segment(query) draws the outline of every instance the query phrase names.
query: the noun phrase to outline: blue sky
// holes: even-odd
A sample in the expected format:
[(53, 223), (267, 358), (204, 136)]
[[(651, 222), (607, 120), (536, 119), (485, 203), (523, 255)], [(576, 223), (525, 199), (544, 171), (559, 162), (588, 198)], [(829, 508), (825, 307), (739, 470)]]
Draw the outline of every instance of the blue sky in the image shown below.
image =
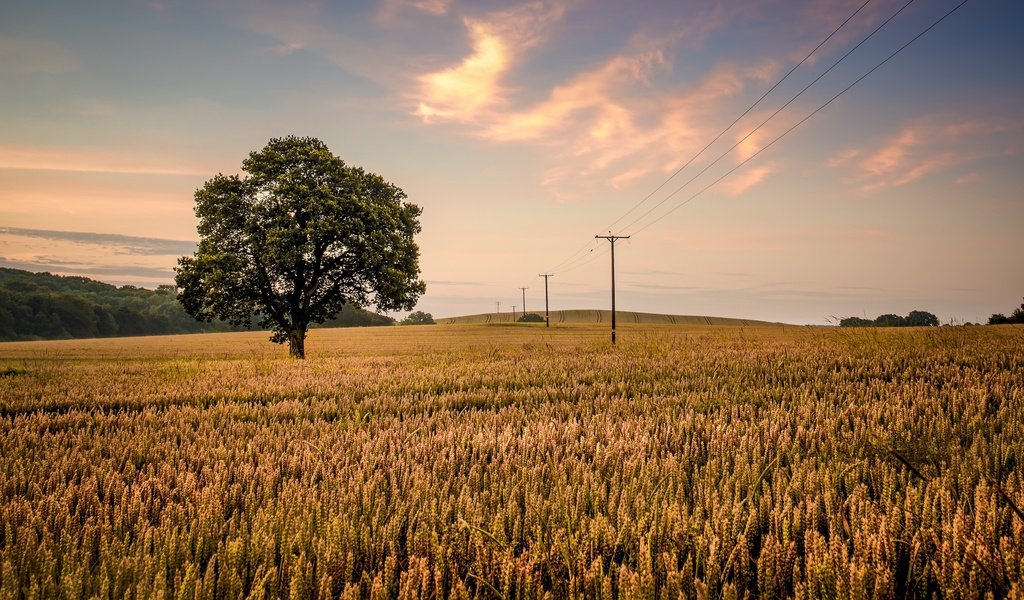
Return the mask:
[(977, 321), (1020, 304), (1024, 209), (1024, 80), (1021, 76), (1023, 4), (1006, 0), (972, 0), (821, 112), (703, 193), (693, 195), (759, 150), (959, 3), (951, 0), (917, 0), (790, 106), (730, 153), (724, 153), (905, 3), (873, 0), (748, 116), (645, 202), (648, 196), (860, 6), (864, 0), (788, 2), (459, 2), (452, 0), (382, 0), (375, 2), (4, 2), (0, 17), (0, 264), (150, 286), (170, 282), (177, 252), (196, 240), (192, 193), (214, 174), (237, 172), (243, 158), (273, 137), (292, 134), (317, 136), (348, 162), (382, 174), (423, 207), (422, 270), (429, 289), (418, 307), (437, 316), (476, 313), (521, 303), (520, 286), (528, 286), (528, 309), (543, 304), (541, 272), (550, 272), (553, 308), (595, 308), (608, 306), (608, 245), (592, 237), (609, 229), (634, 237), (617, 247), (619, 307), (626, 310), (744, 317), (821, 324), (829, 317), (929, 310), (946, 320)]

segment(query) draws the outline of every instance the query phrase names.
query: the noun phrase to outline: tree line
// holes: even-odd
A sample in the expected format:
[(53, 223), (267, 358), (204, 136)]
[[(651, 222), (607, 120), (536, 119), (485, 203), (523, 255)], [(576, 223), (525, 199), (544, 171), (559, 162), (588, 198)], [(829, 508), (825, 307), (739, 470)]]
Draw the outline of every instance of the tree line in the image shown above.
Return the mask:
[(988, 324), (992, 325), (1003, 324), (1024, 324), (1024, 302), (1022, 302), (1021, 306), (1014, 310), (1009, 317), (1008, 317), (1001, 313), (994, 313), (989, 319)]
[[(62, 276), (0, 267), (0, 341), (11, 341), (178, 334), (241, 330), (243, 326), (232, 326), (220, 320), (208, 322), (198, 321), (186, 312), (178, 301), (176, 287), (162, 284), (153, 290), (126, 285), (120, 287), (77, 276)], [(394, 319), (347, 305), (340, 313), (320, 326), (329, 327), (388, 325), (394, 324)]]
[[(848, 317), (840, 320), (840, 327), (905, 327), (936, 326), (940, 324), (938, 318), (932, 313), (925, 311), (912, 311), (905, 317), (893, 314), (883, 314), (874, 319), (869, 319), (857, 317)], [(988, 325), (1013, 324), (1024, 324), (1024, 302), (1017, 308), (1009, 316), (999, 313), (992, 314), (988, 321)]]
[(883, 314), (874, 319), (869, 319), (857, 317), (848, 317), (840, 320), (840, 327), (909, 327), (938, 326), (940, 323), (937, 317), (929, 312), (916, 310), (911, 312), (905, 317), (893, 314)]

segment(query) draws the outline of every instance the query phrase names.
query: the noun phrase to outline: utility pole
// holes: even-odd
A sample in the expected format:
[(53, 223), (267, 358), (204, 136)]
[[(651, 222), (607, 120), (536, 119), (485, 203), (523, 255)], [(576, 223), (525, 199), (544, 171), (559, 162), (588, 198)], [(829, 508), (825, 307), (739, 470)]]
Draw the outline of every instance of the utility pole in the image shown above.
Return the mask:
[(525, 292), (528, 287), (521, 287), (522, 293), (523, 304), (522, 304), (524, 317), (525, 317), (526, 311), (526, 307)]
[(544, 278), (545, 282), (545, 317), (546, 327), (550, 327), (549, 313), (548, 296), (548, 278), (554, 275), (552, 274), (540, 274), (539, 276)]
[(616, 318), (615, 295), (615, 255), (614, 250), (616, 240), (623, 239), (629, 239), (631, 236), (618, 236), (612, 235), (610, 231), (608, 236), (595, 235), (595, 239), (607, 239), (611, 244), (611, 339), (613, 346), (616, 342)]
[(499, 301), (496, 302), (497, 308), (496, 313), (499, 314), (500, 314), (500, 306), (501, 302)]

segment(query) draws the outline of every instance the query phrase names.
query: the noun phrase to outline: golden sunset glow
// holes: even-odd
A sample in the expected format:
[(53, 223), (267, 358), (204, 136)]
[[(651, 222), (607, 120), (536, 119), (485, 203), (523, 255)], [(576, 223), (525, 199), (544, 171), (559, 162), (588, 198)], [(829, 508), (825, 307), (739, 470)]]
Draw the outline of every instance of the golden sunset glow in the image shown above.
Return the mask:
[[(528, 285), (533, 304), (537, 273), (557, 270), (556, 302), (573, 309), (605, 305), (608, 265), (594, 234), (636, 234), (622, 247), (621, 260), (633, 274), (620, 283), (621, 302), (634, 309), (820, 323), (825, 315), (930, 309), (944, 319), (979, 320), (1022, 294), (1007, 274), (1024, 248), (1015, 224), (1024, 221), (1024, 92), (1015, 75), (1023, 41), (1011, 25), (1024, 19), (1022, 6), (967, 3), (880, 67), (880, 62), (957, 5), (951, 0), (908, 7), (888, 0), (811, 2), (777, 3), (623, 3), (538, 0), (490, 5), (449, 0), (378, 0), (365, 5), (307, 2), (208, 3), (188, 8), (170, 3), (138, 3), (113, 14), (71, 4), (53, 13), (19, 0), (0, 18), (0, 109), (6, 117), (0, 136), (0, 263), (56, 272), (74, 261), (78, 272), (129, 283), (133, 266), (94, 243), (4, 234), (2, 228), (196, 240), (192, 193), (216, 173), (237, 174), (242, 160), (272, 137), (294, 134), (318, 137), (347, 162), (383, 175), (423, 208), (422, 270), (429, 289), (419, 307), (438, 315), (483, 312)], [(175, 258), (168, 256), (141, 265), (169, 273)]]

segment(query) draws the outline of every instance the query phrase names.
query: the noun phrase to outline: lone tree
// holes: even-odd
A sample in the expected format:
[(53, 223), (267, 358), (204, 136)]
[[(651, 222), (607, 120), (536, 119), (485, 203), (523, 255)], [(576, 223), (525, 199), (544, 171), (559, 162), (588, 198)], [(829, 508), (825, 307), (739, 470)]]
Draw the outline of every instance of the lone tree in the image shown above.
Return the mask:
[(201, 240), (194, 256), (179, 258), (175, 279), (183, 308), (196, 319), (207, 321), (218, 318), (240, 327), (255, 324), (273, 330), (272, 342), (288, 342), (292, 357), (305, 358), (305, 335), (311, 323), (321, 323), (335, 316), (345, 305), (366, 306), (372, 304), (382, 310), (411, 310), (426, 287), (419, 279), (418, 248), (413, 238), (419, 231), (420, 207), (404, 201), (405, 193), (378, 175), (347, 165), (316, 138), (290, 136), (272, 139), (263, 150), (251, 153), (241, 165), (246, 177), (217, 175), (194, 193)]
[(436, 324), (431, 313), (420, 311), (414, 311), (407, 316), (401, 323), (410, 325), (423, 324)]

